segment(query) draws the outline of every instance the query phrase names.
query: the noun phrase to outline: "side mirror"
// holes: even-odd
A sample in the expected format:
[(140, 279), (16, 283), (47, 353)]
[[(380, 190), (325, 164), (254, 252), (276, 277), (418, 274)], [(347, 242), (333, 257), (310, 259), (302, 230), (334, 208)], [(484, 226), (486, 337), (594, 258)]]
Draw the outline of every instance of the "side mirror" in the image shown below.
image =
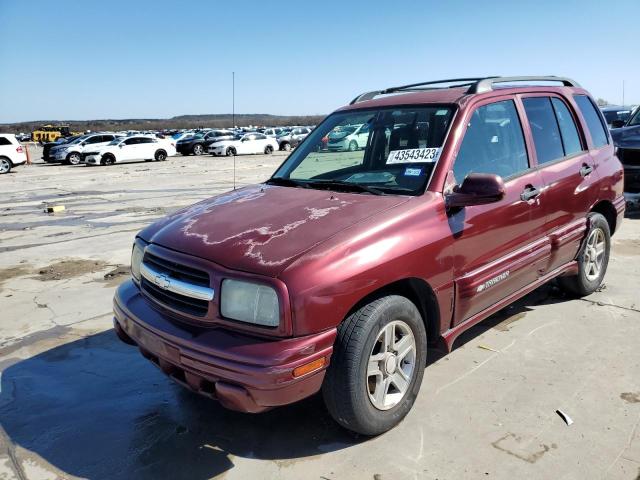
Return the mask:
[(503, 179), (499, 176), (494, 174), (470, 173), (464, 180), (462, 184), (455, 186), (452, 193), (446, 195), (445, 199), (447, 208), (456, 208), (493, 203), (501, 200), (505, 195), (505, 188)]
[(123, 148), (124, 144), (122, 143), (118, 144), (119, 149), (120, 148)]
[(81, 146), (86, 146), (87, 144), (87, 142), (83, 142), (82, 141)]
[(620, 128), (624, 126), (626, 122), (624, 120), (616, 119), (617, 120), (613, 120), (611, 124), (611, 128)]

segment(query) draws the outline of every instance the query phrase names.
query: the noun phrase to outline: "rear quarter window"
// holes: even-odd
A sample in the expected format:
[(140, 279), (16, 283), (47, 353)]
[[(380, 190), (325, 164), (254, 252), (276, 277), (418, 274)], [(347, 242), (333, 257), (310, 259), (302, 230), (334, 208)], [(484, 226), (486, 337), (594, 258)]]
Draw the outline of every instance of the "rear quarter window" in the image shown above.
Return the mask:
[(0, 136), (0, 146), (12, 145), (12, 142), (6, 137), (4, 137)]
[(587, 95), (574, 95), (577, 104), (587, 124), (588, 129), (591, 135), (594, 147), (599, 148), (608, 144), (608, 138), (603, 121), (595, 106)]

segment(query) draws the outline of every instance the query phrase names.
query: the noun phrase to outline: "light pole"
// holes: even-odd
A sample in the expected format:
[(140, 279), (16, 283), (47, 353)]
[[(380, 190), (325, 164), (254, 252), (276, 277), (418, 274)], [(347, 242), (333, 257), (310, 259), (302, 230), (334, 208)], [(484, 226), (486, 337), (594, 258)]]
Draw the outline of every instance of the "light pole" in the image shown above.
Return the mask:
[[(232, 130), (235, 134), (235, 72), (232, 72)], [(233, 190), (237, 189), (236, 188), (236, 159), (235, 150), (236, 149), (232, 150), (233, 154)]]

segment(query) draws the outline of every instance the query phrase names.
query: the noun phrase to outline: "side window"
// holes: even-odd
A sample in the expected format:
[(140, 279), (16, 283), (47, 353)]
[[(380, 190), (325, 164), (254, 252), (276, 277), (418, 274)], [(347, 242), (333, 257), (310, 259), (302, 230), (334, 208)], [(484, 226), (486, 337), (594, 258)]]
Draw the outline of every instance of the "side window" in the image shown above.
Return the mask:
[(608, 144), (608, 137), (600, 115), (591, 101), (586, 95), (575, 95), (574, 97), (579, 107), (586, 122), (593, 141), (594, 147), (598, 148)]
[(153, 143), (153, 139), (149, 137), (138, 138), (138, 143), (143, 144)]
[(0, 146), (8, 145), (12, 145), (11, 141), (8, 138), (0, 136)]
[(551, 102), (549, 97), (532, 97), (522, 99), (532, 133), (539, 164), (547, 163), (563, 157), (564, 152), (559, 128)]
[(482, 106), (476, 109), (472, 115), (460, 148), (454, 163), (453, 171), (457, 182), (461, 183), (469, 173), (488, 173), (509, 177), (524, 171), (529, 168), (527, 155), (522, 128), (514, 102), (511, 99)]
[(578, 133), (576, 125), (568, 108), (564, 102), (558, 98), (552, 97), (552, 102), (560, 130), (564, 149), (565, 155), (570, 155), (579, 152), (583, 150)]
[(260, 134), (255, 136), (255, 138), (258, 140), (263, 140), (267, 138), (265, 135)]
[(123, 143), (126, 145), (133, 145), (138, 143), (138, 139), (136, 138), (129, 138)]

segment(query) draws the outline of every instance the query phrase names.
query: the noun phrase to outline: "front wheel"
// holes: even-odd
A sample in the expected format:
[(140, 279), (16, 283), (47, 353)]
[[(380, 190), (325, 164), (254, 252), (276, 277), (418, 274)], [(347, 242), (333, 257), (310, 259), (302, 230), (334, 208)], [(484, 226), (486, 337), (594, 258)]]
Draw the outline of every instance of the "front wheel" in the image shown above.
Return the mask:
[(588, 217), (588, 222), (589, 228), (584, 242), (577, 257), (578, 269), (578, 275), (557, 278), (561, 288), (572, 295), (580, 296), (586, 296), (596, 291), (602, 283), (608, 264), (610, 253), (610, 246), (611, 242), (609, 225), (604, 216), (598, 213), (591, 213)]
[(233, 147), (229, 147), (228, 149), (227, 147), (226, 153), (225, 151), (226, 156), (234, 156), (236, 155), (236, 151)]
[(287, 152), (291, 150), (291, 146), (290, 143), (286, 142), (280, 146), (280, 149)]
[(109, 166), (114, 164), (115, 162), (115, 158), (113, 155), (109, 154), (108, 155), (104, 155), (101, 160), (101, 164), (104, 165)]
[(271, 145), (268, 145), (265, 147), (264, 154), (268, 155), (272, 154), (274, 149), (273, 148)]
[(196, 155), (201, 155), (204, 153), (204, 149), (202, 145), (200, 144), (196, 144), (193, 148), (193, 154)]
[(67, 156), (67, 162), (72, 165), (77, 165), (81, 163), (81, 156), (79, 153), (73, 152)]
[(156, 150), (154, 157), (156, 161), (165, 161), (167, 158), (167, 153), (163, 150), (158, 150), (157, 152)]
[(356, 141), (354, 140), (352, 140), (349, 145), (349, 151), (356, 151), (358, 149), (358, 145)]
[(402, 420), (412, 407), (421, 385), (426, 362), (427, 346), (426, 332), (423, 320), (416, 306), (404, 296), (390, 295), (371, 302), (353, 313), (340, 325), (332, 359), (326, 374), (322, 389), (326, 406), (333, 418), (345, 428), (364, 435), (378, 435), (394, 427)]

